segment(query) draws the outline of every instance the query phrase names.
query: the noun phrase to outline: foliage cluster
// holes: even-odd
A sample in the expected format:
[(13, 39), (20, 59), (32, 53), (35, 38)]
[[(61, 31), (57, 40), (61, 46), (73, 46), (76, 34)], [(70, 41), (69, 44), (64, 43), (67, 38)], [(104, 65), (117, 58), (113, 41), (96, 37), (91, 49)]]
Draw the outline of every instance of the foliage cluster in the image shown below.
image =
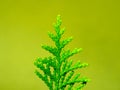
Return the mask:
[[(54, 34), (50, 32), (48, 34), (51, 39), (55, 44), (55, 46), (44, 45), (41, 47), (52, 54), (52, 55), (48, 57), (42, 58), (38, 58), (34, 63), (34, 65), (39, 69), (35, 70), (36, 75), (45, 82), (45, 83), (49, 88), (49, 90), (67, 90), (65, 89), (72, 90), (80, 90), (85, 86), (88, 81), (88, 79), (84, 77), (80, 77), (81, 74), (78, 73), (77, 75), (74, 70), (86, 67), (89, 64), (85, 63), (81, 63), (79, 60), (76, 64), (73, 65), (73, 60), (69, 60), (70, 57), (80, 52), (81, 52), (82, 49), (80, 48), (75, 48), (75, 49), (71, 51), (72, 50), (64, 50), (64, 48), (70, 41), (71, 43), (72, 37), (66, 38), (68, 39), (61, 40), (61, 38), (64, 33), (65, 29), (61, 29), (60, 27), (62, 22), (61, 19), (60, 15), (57, 16), (57, 21), (54, 25), (54, 27), (56, 34)], [(79, 85), (78, 84), (75, 88), (75, 84), (78, 83)], [(40, 69), (43, 73), (43, 74), (39, 71)]]

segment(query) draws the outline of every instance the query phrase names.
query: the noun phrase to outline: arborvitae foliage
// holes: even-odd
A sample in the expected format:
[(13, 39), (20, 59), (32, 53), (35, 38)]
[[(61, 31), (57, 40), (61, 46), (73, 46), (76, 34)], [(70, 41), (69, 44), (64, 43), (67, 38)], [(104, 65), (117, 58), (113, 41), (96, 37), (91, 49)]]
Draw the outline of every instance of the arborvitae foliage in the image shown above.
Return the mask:
[[(54, 25), (54, 27), (56, 34), (54, 34), (50, 32), (48, 34), (49, 36), (55, 44), (55, 48), (54, 46), (43, 45), (42, 48), (51, 53), (53, 55), (48, 57), (42, 58), (38, 58), (34, 63), (34, 65), (38, 68), (35, 72), (37, 76), (45, 82), (45, 83), (49, 88), (49, 90), (80, 90), (85, 86), (88, 81), (88, 79), (84, 77), (80, 77), (81, 74), (76, 74), (75, 71), (77, 69), (83, 68), (87, 66), (89, 64), (83, 63), (82, 64), (79, 60), (76, 64), (72, 65), (73, 61), (68, 59), (70, 58), (70, 57), (80, 52), (81, 52), (82, 49), (80, 47), (79, 49), (75, 48), (75, 49), (71, 51), (72, 50), (66, 50), (62, 49), (70, 42), (71, 42), (72, 38), (71, 37), (63, 40), (61, 40), (61, 38), (64, 33), (64, 29), (61, 29), (60, 27), (62, 22), (59, 14), (57, 17), (57, 21)], [(78, 85), (77, 86), (74, 84), (78, 83)], [(42, 71), (43, 73), (40, 72)]]

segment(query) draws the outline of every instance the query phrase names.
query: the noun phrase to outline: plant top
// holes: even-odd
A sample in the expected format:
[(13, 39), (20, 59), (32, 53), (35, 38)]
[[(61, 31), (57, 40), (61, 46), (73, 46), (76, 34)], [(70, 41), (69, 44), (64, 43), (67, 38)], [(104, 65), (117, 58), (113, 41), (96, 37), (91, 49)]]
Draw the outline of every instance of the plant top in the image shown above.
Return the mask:
[(43, 58), (38, 58), (34, 63), (34, 64), (37, 68), (37, 70), (35, 70), (36, 75), (41, 79), (42, 79), (47, 86), (48, 86), (49, 90), (80, 90), (85, 86), (88, 81), (88, 79), (84, 77), (81, 77), (81, 73), (75, 73), (75, 70), (83, 68), (87, 66), (89, 64), (85, 63), (81, 63), (79, 60), (76, 64), (73, 65), (73, 60), (69, 60), (70, 57), (80, 52), (81, 52), (82, 49), (80, 48), (76, 48), (73, 50), (64, 50), (64, 48), (70, 41), (71, 43), (72, 37), (66, 38), (68, 39), (61, 40), (61, 38), (64, 33), (65, 29), (61, 29), (60, 27), (62, 23), (62, 21), (60, 15), (59, 16), (58, 14), (56, 23), (54, 25), (54, 29), (56, 33), (56, 34), (49, 32), (48, 35), (55, 44), (55, 46), (44, 45), (41, 47), (53, 55)]

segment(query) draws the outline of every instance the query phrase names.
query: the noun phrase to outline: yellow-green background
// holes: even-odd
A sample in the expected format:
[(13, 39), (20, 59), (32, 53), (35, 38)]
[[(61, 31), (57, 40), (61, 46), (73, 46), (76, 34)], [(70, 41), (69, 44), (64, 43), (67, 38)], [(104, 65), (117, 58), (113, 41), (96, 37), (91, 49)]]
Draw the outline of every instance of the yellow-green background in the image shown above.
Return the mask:
[(34, 60), (38, 57), (43, 57), (48, 55), (47, 51), (42, 50), (40, 46), (42, 44), (52, 44), (46, 33), (53, 30), (52, 24), (55, 20), (57, 14), (61, 14), (63, 22), (62, 27), (66, 27), (65, 37), (72, 36), (75, 38), (68, 46), (71, 48), (78, 47), (83, 47), (83, 52), (73, 57), (76, 61), (79, 59), (90, 64), (88, 68), (84, 69), (84, 75), (90, 78), (91, 80), (83, 90), (120, 90), (120, 1), (118, 0), (0, 0), (0, 90), (49, 90), (46, 86), (34, 73), (35, 68), (33, 64)]

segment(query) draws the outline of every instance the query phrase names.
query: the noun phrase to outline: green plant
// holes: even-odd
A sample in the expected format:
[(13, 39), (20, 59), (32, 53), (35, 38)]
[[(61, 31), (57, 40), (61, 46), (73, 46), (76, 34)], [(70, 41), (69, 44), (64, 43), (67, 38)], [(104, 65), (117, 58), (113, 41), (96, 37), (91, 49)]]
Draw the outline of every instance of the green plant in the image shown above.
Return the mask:
[[(48, 57), (42, 58), (38, 58), (34, 63), (34, 65), (40, 70), (36, 70), (35, 72), (38, 77), (42, 79), (49, 88), (49, 90), (66, 90), (64, 89), (73, 90), (80, 90), (85, 86), (88, 81), (88, 79), (84, 77), (79, 78), (80, 76), (80, 74), (76, 74), (75, 71), (77, 69), (82, 68), (87, 66), (89, 64), (78, 62), (76, 64), (72, 65), (73, 61), (68, 59), (75, 54), (76, 54), (82, 50), (80, 47), (79, 49), (75, 48), (75, 49), (71, 51), (72, 50), (66, 50), (62, 49), (73, 39), (71, 37), (63, 40), (61, 40), (61, 38), (64, 33), (64, 29), (61, 29), (60, 27), (62, 22), (59, 14), (57, 17), (57, 21), (54, 25), (55, 30), (56, 34), (54, 34), (50, 32), (48, 34), (49, 36), (55, 44), (55, 47), (46, 45), (43, 45), (42, 48), (48, 51), (53, 55)], [(75, 88), (75, 84), (78, 83), (79, 85), (78, 84)], [(43, 74), (41, 72), (42, 70)]]

